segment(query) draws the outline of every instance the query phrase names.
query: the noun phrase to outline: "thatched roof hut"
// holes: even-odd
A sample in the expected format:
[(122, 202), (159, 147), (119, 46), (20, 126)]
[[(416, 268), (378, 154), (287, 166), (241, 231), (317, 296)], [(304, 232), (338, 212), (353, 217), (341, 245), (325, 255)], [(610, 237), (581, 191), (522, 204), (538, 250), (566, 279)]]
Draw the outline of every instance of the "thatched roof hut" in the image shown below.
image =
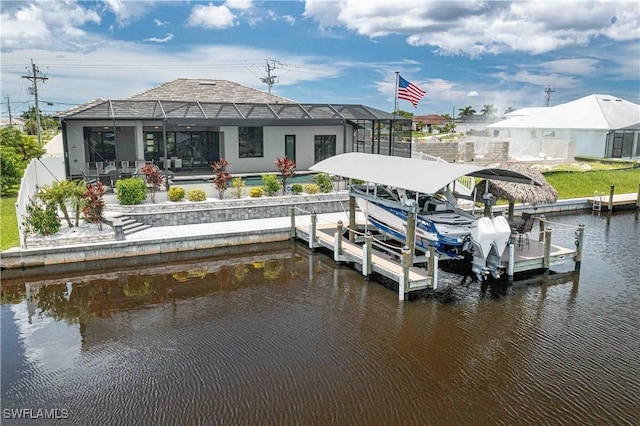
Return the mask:
[(520, 162), (514, 161), (501, 163), (495, 167), (518, 172), (541, 184), (540, 186), (494, 180), (482, 181), (476, 185), (481, 193), (488, 192), (494, 195), (498, 199), (508, 200), (509, 204), (509, 221), (513, 221), (513, 212), (515, 202), (519, 202), (533, 204), (541, 204), (552, 203), (556, 201), (558, 197), (557, 191), (547, 182), (542, 173)]

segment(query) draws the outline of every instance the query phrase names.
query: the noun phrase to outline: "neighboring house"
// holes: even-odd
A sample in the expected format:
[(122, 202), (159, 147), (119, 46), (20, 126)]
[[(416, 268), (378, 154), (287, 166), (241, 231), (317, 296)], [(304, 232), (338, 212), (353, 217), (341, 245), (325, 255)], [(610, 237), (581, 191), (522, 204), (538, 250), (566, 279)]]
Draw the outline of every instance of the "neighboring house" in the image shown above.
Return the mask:
[(640, 157), (640, 122), (622, 129), (611, 130), (607, 135), (605, 151), (605, 158), (636, 158)]
[(414, 115), (412, 118), (412, 129), (417, 131), (421, 123), (427, 127), (422, 131), (432, 132), (433, 126), (442, 126), (451, 121), (451, 119), (442, 116), (437, 114), (431, 114), (427, 115), (418, 116)]
[(8, 117), (1, 117), (0, 120), (0, 128), (3, 128), (7, 127), (12, 126), (23, 132), (25, 131), (25, 121), (21, 119), (12, 117), (10, 120)]
[[(68, 177), (75, 177), (98, 170), (108, 162), (123, 170), (136, 167), (145, 162), (154, 162), (164, 169), (184, 170), (189, 169), (208, 174), (212, 173), (210, 164), (224, 157), (230, 163), (229, 171), (234, 174), (275, 172), (274, 160), (278, 157), (287, 156), (296, 162), (297, 170), (304, 171), (322, 159), (344, 152), (358, 151), (407, 156), (409, 151), (389, 142), (389, 129), (394, 118), (392, 114), (361, 105), (329, 104), (303, 104), (224, 80), (177, 79), (123, 100), (96, 100), (60, 114)], [(402, 126), (409, 126), (409, 119), (396, 119)]]
[(500, 120), (500, 118), (490, 117), (479, 114), (475, 114), (477, 115), (459, 117), (455, 119), (455, 129), (456, 133), (468, 134), (475, 135), (484, 135), (487, 126)]
[(610, 95), (593, 94), (570, 102), (547, 108), (533, 108), (528, 111), (519, 110), (509, 114), (510, 118), (487, 126), (490, 131), (490, 136), (506, 139), (559, 139), (575, 141), (575, 155), (597, 157), (619, 157), (631, 153), (630, 157), (640, 155), (640, 144), (638, 140), (638, 132), (632, 129), (631, 133), (616, 133), (640, 122), (640, 105), (629, 102)]

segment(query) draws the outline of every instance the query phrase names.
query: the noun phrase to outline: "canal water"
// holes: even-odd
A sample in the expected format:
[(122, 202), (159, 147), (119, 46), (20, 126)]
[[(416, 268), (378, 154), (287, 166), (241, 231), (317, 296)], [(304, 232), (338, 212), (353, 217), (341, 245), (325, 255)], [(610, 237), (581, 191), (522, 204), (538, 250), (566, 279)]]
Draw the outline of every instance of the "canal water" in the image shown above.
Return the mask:
[[(368, 282), (347, 266), (336, 266), (329, 255), (309, 252), (302, 243), (278, 243), (236, 253), (149, 266), (141, 265), (2, 282), (1, 329), (1, 363), (2, 424), (25, 424), (14, 417), (38, 418), (37, 424), (238, 424), (242, 425), (415, 424), (640, 424), (640, 223), (632, 214), (615, 215), (607, 226), (606, 218), (583, 214), (554, 218), (559, 223), (586, 225), (585, 253), (580, 276), (570, 273), (551, 275), (548, 280), (517, 281), (513, 286), (484, 286), (444, 272), (438, 295), (402, 303), (395, 292), (375, 282)], [(554, 234), (554, 242), (573, 245), (573, 231)]]

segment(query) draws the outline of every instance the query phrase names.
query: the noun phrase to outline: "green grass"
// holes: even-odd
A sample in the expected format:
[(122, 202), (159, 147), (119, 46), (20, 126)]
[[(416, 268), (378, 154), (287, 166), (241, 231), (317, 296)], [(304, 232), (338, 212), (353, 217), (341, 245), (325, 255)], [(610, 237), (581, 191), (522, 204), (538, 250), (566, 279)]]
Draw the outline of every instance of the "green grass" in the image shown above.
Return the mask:
[(19, 247), (20, 243), (18, 231), (18, 227), (15, 210), (15, 204), (17, 200), (17, 195), (10, 196), (4, 196), (0, 198), (0, 249), (5, 250), (14, 247)]
[(563, 199), (593, 196), (594, 191), (599, 191), (609, 194), (611, 184), (615, 185), (615, 194), (632, 193), (637, 193), (640, 182), (640, 169), (630, 169), (628, 170), (604, 170), (580, 172), (561, 172), (545, 173), (545, 180), (555, 188), (559, 195), (559, 199)]

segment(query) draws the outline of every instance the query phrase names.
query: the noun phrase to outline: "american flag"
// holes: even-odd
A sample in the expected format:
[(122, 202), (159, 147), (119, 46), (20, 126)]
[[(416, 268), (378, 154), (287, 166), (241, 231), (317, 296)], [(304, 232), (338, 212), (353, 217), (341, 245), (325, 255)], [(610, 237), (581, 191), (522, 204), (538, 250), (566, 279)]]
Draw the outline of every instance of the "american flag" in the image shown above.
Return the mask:
[(398, 88), (398, 98), (410, 101), (414, 107), (417, 107), (418, 103), (426, 93), (426, 92), (415, 85), (406, 80), (399, 75)]

